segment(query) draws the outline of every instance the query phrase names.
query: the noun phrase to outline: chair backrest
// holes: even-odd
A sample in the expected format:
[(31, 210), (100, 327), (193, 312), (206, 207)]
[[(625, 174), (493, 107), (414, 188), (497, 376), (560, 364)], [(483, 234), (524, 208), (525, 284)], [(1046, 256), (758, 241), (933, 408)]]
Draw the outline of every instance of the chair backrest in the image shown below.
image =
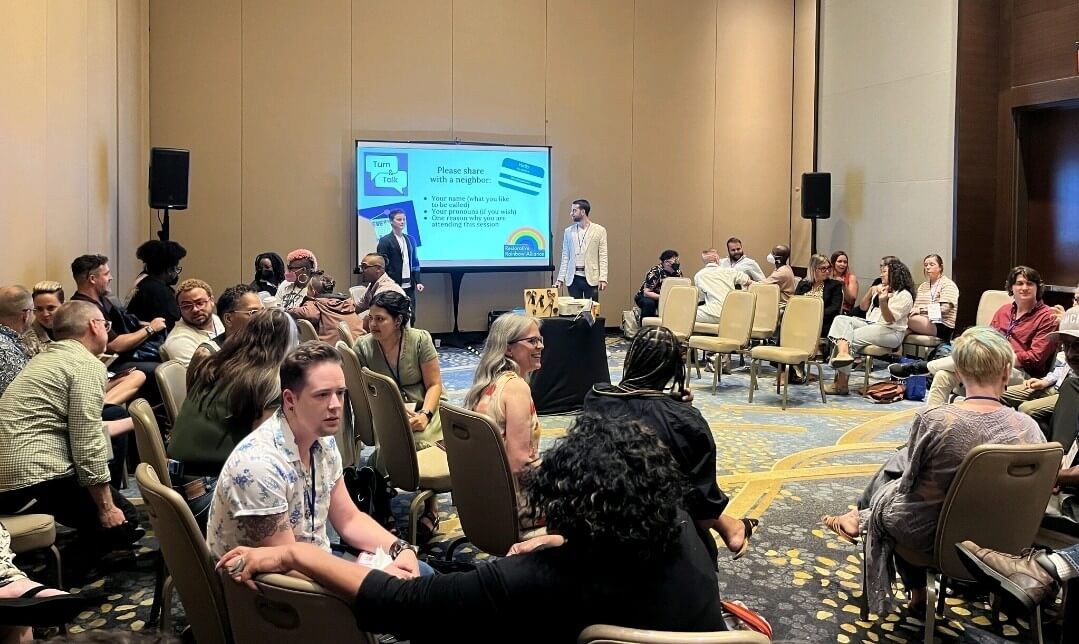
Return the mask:
[(657, 308), (657, 314), (661, 316), (664, 309), (664, 305), (666, 301), (666, 296), (670, 289), (676, 286), (693, 286), (693, 282), (691, 278), (677, 277), (666, 277), (661, 284), (660, 291), (660, 296)]
[(157, 367), (154, 371), (163, 402), (169, 419), (174, 422), (186, 398), (187, 392), (187, 385), (186, 381), (187, 369), (183, 364), (175, 360), (170, 360)]
[(698, 297), (698, 291), (696, 287), (690, 286), (673, 286), (668, 290), (661, 318), (661, 325), (668, 328), (678, 337), (685, 338), (692, 334), (696, 316)]
[(161, 362), (167, 362), (171, 360), (171, 357), (164, 343), (158, 347), (158, 351)]
[(520, 540), (516, 484), (505, 450), (504, 442), (499, 431), (487, 416), (445, 403), (440, 405), (440, 415), (453, 489), (453, 501), (459, 515), (463, 531), (473, 545), (487, 553), (503, 557), (512, 545)]
[(755, 332), (774, 332), (779, 320), (780, 287), (776, 284), (768, 283), (752, 283), (748, 290), (756, 295), (756, 305), (753, 326)]
[(751, 631), (687, 632), (674, 632), (647, 630), (606, 625), (593, 625), (586, 628), (578, 637), (577, 644), (768, 644), (772, 641), (765, 635)]
[(316, 330), (309, 320), (296, 318), (296, 321), (298, 333), (300, 338), (300, 342), (317, 341), (320, 339)]
[(158, 424), (150, 405), (145, 399), (139, 398), (131, 403), (127, 408), (133, 422), (136, 441), (140, 461), (152, 466), (160, 481), (165, 486), (171, 488), (172, 484), (168, 468), (168, 459)]
[(756, 294), (745, 291), (733, 291), (726, 296), (720, 316), (718, 327), (718, 336), (738, 341), (742, 347), (748, 343), (752, 330), (756, 304)]
[(340, 336), (341, 340), (345, 342), (350, 347), (355, 344), (355, 338), (352, 333), (351, 329), (346, 321), (342, 320), (337, 323), (336, 327)]
[(780, 336), (780, 347), (791, 348), (806, 351), (811, 356), (816, 356), (823, 316), (823, 299), (807, 296), (792, 296), (788, 301), (781, 327)]
[(227, 644), (233, 641), (222, 587), (209, 548), (186, 502), (172, 489), (162, 484), (152, 467), (146, 463), (140, 463), (136, 470), (136, 479), (147, 506), (147, 512), (175, 587), (178, 591), (196, 640), (201, 644)]
[(418, 489), (419, 479), (419, 470), (415, 447), (404, 406), (404, 402), (396, 383), (390, 378), (374, 372), (365, 367), (360, 371), (370, 409), (374, 433), (379, 447), (379, 454), (386, 467), (386, 471), (394, 486), (410, 492)]
[(366, 293), (367, 287), (360, 285), (349, 287), (349, 292), (355, 304), (359, 305), (362, 301)]
[(976, 315), (976, 325), (989, 325), (995, 313), (1003, 306), (1011, 302), (1012, 298), (1006, 291), (1000, 290), (988, 290), (983, 292), (980, 298)]
[(368, 446), (376, 446), (376, 441), (372, 421), (372, 415), (361, 373), (362, 367), (356, 354), (353, 349), (340, 340), (335, 346), (342, 357), (342, 364), (354, 417), (354, 431), (357, 438), (364, 444)]
[(356, 642), (373, 644), (378, 641), (372, 635), (359, 631), (351, 605), (312, 581), (279, 574), (266, 574), (255, 577), (257, 591), (226, 578), (222, 570), (220, 582), (223, 588), (235, 644), (265, 644), (269, 642)]
[(956, 554), (954, 544), (969, 539), (984, 547), (1016, 555), (1031, 545), (1039, 527), (1064, 453), (1060, 443), (1037, 444), (1005, 445), (988, 444), (976, 446), (966, 456), (954, 478), (942, 507), (937, 527), (934, 558), (940, 571), (951, 578), (968, 581), (972, 579)]

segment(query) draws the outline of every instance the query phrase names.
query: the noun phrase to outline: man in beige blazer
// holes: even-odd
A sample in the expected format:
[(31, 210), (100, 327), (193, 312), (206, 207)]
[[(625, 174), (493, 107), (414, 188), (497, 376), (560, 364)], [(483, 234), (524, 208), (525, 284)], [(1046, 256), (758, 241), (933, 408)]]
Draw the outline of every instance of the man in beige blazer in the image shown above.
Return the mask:
[(563, 248), (559, 270), (555, 285), (556, 289), (566, 285), (572, 297), (580, 299), (587, 298), (598, 300), (598, 292), (606, 289), (608, 277), (607, 233), (604, 227), (590, 221), (590, 203), (585, 199), (579, 199), (572, 202), (570, 214), (574, 224), (564, 230)]

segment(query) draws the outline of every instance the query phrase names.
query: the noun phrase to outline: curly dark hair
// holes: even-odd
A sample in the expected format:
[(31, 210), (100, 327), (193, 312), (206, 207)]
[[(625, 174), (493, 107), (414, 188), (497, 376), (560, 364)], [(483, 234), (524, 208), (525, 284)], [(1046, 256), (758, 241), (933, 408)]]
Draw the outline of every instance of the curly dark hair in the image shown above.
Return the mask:
[(180, 261), (186, 256), (187, 252), (183, 246), (174, 241), (149, 240), (138, 247), (135, 257), (144, 263), (146, 273), (150, 275), (159, 275), (179, 265)]
[(408, 297), (395, 291), (385, 291), (374, 296), (370, 303), (370, 308), (377, 307), (382, 308), (392, 317), (398, 320), (402, 329), (409, 324), (411, 313), (411, 302)]
[(621, 389), (629, 391), (662, 391), (672, 384), (672, 394), (679, 400), (684, 392), (686, 374), (685, 363), (680, 344), (672, 331), (665, 327), (649, 327), (639, 332), (634, 338), (627, 350), (624, 362), (623, 378), (619, 385)]
[(892, 258), (886, 262), (888, 269), (888, 286), (890, 286), (894, 295), (905, 289), (913, 297), (915, 292), (912, 275), (908, 267), (900, 260), (896, 258)]
[(285, 269), (285, 264), (283, 258), (275, 252), (263, 252), (256, 256), (254, 264), (255, 268), (255, 282), (259, 279), (260, 264), (262, 259), (269, 259), (273, 270), (275, 283), (280, 283), (284, 281)]
[(638, 421), (625, 418), (605, 418), (595, 413), (585, 413), (578, 417), (565, 436), (546, 452), (540, 465), (524, 474), (523, 489), (535, 513), (546, 517), (548, 531), (566, 538), (566, 545), (599, 560), (629, 557), (637, 561), (660, 559), (673, 551), (679, 542), (681, 529), (678, 516), (686, 488), (685, 480), (670, 452), (650, 429)]

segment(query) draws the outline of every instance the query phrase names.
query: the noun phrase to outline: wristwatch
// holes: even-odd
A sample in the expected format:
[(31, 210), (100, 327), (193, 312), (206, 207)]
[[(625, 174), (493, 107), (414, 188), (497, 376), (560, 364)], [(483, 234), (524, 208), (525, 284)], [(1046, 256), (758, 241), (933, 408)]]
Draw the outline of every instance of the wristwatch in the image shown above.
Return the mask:
[(418, 413), (424, 414), (427, 418), (428, 422), (430, 422), (433, 418), (433, 412), (429, 410), (425, 409), (421, 409)]
[(390, 547), (388, 554), (394, 560), (405, 550), (410, 550), (415, 553), (418, 553), (418, 549), (414, 545), (403, 539), (397, 539)]

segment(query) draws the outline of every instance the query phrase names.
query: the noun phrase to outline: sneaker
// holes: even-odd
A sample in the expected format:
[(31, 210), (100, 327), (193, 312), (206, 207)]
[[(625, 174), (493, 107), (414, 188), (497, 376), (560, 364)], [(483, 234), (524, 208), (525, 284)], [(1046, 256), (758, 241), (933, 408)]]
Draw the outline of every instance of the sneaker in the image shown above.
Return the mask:
[(919, 360), (914, 362), (899, 364), (893, 364), (888, 367), (890, 374), (897, 378), (908, 378), (917, 375), (924, 375), (929, 373), (928, 367), (926, 361)]

